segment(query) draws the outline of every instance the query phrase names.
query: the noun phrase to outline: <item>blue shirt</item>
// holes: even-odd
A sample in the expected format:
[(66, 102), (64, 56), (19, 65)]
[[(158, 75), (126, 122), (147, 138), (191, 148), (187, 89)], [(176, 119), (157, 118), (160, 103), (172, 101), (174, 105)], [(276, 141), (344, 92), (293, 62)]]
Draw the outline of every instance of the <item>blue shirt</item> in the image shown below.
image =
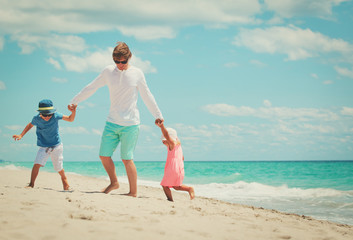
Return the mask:
[(62, 119), (63, 118), (63, 114), (55, 112), (49, 121), (45, 121), (45, 120), (41, 118), (39, 114), (33, 117), (32, 121), (31, 123), (36, 126), (37, 141), (37, 145), (43, 147), (52, 147), (57, 145), (61, 143), (61, 140), (59, 134), (59, 128), (58, 121)]

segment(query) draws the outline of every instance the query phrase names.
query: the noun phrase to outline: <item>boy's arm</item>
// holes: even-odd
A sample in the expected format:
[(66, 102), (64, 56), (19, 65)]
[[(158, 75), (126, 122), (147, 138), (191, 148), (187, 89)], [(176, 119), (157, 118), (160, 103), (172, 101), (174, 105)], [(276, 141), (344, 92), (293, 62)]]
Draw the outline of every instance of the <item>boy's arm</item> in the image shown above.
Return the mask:
[(24, 135), (34, 126), (32, 123), (31, 123), (27, 124), (27, 125), (20, 135), (13, 135), (13, 137), (15, 141), (17, 140), (21, 140)]
[(62, 119), (69, 122), (73, 122), (75, 118), (77, 105), (71, 104), (73, 105), (68, 105), (68, 110), (71, 111), (71, 115), (69, 116), (63, 115), (63, 118)]

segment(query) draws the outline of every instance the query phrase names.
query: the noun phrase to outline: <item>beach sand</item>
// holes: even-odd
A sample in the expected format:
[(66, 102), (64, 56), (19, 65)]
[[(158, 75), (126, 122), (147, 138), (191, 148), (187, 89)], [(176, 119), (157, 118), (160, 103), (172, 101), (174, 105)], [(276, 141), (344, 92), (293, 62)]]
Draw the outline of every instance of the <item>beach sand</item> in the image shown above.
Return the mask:
[(57, 173), (49, 173), (41, 170), (37, 179), (35, 188), (24, 188), (30, 179), (30, 170), (13, 170), (0, 168), (0, 239), (52, 240), (59, 239), (77, 240), (130, 239), (156, 240), (161, 239), (213, 239), (217, 240), (226, 239), (242, 239), (247, 240), (258, 239), (315, 239), (330, 240), (353, 239), (353, 226), (317, 220), (309, 217), (224, 202), (212, 199), (197, 197), (191, 201), (188, 194), (173, 191), (174, 202), (167, 201), (161, 188), (139, 186), (137, 199), (122, 195), (128, 192), (128, 186), (124, 184), (117, 190), (107, 195), (99, 191), (109, 184), (107, 180), (80, 176), (72, 174), (67, 174), (70, 185), (75, 189), (71, 192), (63, 191), (60, 178)]

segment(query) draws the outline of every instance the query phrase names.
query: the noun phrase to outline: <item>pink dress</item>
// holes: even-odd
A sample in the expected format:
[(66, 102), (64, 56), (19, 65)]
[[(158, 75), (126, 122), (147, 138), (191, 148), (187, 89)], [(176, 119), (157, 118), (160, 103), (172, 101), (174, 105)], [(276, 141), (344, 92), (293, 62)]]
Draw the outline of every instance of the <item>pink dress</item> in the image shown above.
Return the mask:
[(181, 186), (184, 178), (184, 168), (183, 153), (182, 148), (180, 144), (179, 144), (175, 146), (173, 150), (169, 150), (169, 148), (167, 148), (168, 150), (168, 154), (165, 166), (164, 175), (163, 180), (162, 178), (161, 185), (164, 186), (170, 187), (177, 186)]

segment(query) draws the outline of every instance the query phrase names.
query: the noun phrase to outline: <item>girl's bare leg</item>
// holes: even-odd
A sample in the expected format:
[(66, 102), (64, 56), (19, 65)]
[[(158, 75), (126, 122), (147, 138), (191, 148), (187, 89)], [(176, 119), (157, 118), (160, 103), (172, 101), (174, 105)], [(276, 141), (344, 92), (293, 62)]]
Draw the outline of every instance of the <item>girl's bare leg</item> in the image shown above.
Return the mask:
[(162, 186), (166, 196), (167, 196), (167, 200), (169, 201), (173, 201), (173, 199), (171, 191), (169, 187), (163, 186)]
[(61, 177), (61, 178), (63, 185), (63, 189), (65, 190), (69, 190), (70, 187), (68, 183), (67, 178), (65, 174), (64, 169), (62, 169), (62, 170), (58, 172)]
[(115, 165), (111, 157), (100, 156), (101, 161), (110, 179), (111, 184), (107, 186), (102, 192), (106, 193), (106, 194), (115, 189), (118, 189), (120, 185), (119, 185), (116, 173), (115, 166)]
[(195, 198), (195, 196), (194, 189), (191, 187), (184, 185), (180, 185), (182, 186), (176, 186), (172, 187), (176, 190), (181, 191), (187, 191), (189, 193), (190, 197), (191, 200)]
[(39, 172), (39, 170), (41, 166), (40, 164), (34, 164), (32, 169), (30, 182), (28, 186), (26, 187), (30, 187), (33, 188), (34, 186), (34, 184)]

